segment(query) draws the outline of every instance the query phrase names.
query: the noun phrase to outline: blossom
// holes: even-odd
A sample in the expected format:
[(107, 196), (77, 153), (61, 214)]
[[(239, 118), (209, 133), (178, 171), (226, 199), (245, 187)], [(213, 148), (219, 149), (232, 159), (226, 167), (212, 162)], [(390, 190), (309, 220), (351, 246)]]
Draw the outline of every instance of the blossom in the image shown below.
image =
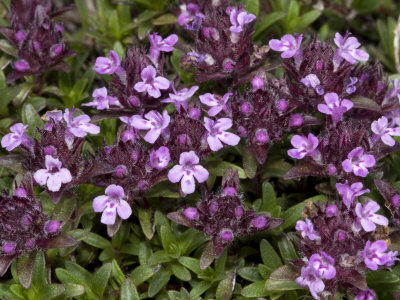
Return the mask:
[(168, 37), (164, 39), (156, 33), (152, 33), (154, 34), (149, 34), (148, 36), (150, 43), (150, 57), (153, 62), (153, 63), (157, 64), (160, 53), (161, 52), (172, 52), (174, 48), (173, 46), (175, 45), (178, 40), (178, 36), (176, 34), (172, 34), (168, 36)]
[(303, 238), (307, 237), (311, 240), (315, 240), (320, 238), (319, 234), (314, 229), (314, 227), (312, 223), (309, 219), (306, 218), (305, 221), (299, 220), (296, 224), (295, 229), (300, 232), (300, 233)]
[(133, 127), (137, 129), (144, 130), (149, 130), (145, 136), (144, 135), (144, 140), (152, 144), (157, 140), (161, 133), (163, 129), (167, 128), (170, 122), (170, 117), (165, 109), (162, 115), (158, 112), (153, 110), (145, 114), (145, 119), (138, 115), (135, 115), (129, 120), (129, 124)]
[(348, 209), (349, 209), (355, 198), (366, 193), (368, 193), (371, 191), (368, 189), (364, 189), (363, 191), (363, 183), (359, 182), (354, 183), (349, 186), (347, 180), (344, 184), (342, 183), (336, 183), (336, 188), (340, 196), (341, 195), (342, 196), (342, 200)]
[(162, 146), (157, 150), (153, 150), (150, 155), (150, 166), (159, 170), (165, 169), (168, 165), (170, 160), (170, 153), (168, 148), (164, 146)]
[(46, 169), (41, 169), (37, 170), (34, 174), (34, 178), (36, 182), (40, 185), (47, 185), (47, 187), (50, 191), (55, 192), (59, 191), (62, 184), (65, 184), (72, 181), (72, 177), (70, 172), (67, 168), (62, 168), (62, 164), (60, 160), (49, 155), (45, 155), (45, 163)]
[(347, 99), (340, 99), (338, 95), (335, 93), (327, 93), (324, 95), (324, 99), (326, 104), (318, 104), (317, 108), (320, 112), (328, 115), (332, 115), (333, 120), (335, 123), (341, 120), (343, 113), (349, 110), (354, 106), (353, 102)]
[(368, 200), (363, 207), (361, 203), (357, 203), (355, 208), (355, 212), (362, 227), (366, 232), (370, 232), (375, 230), (377, 228), (376, 227), (375, 223), (380, 225), (387, 226), (388, 224), (388, 219), (385, 217), (381, 215), (375, 214), (380, 208), (379, 204), (374, 201), (370, 200)]
[(357, 63), (357, 61), (361, 61), (365, 62), (369, 59), (369, 55), (366, 51), (358, 49), (361, 45), (355, 37), (349, 37), (350, 33), (348, 33), (343, 37), (340, 33), (336, 33), (335, 36), (334, 41), (338, 48), (335, 53), (337, 63), (338, 65), (343, 58), (351, 64)]
[(354, 299), (355, 300), (374, 300), (376, 296), (373, 290), (371, 289), (369, 289), (365, 291), (360, 290)]
[(376, 162), (374, 156), (369, 154), (365, 154), (363, 153), (363, 149), (362, 147), (358, 147), (354, 149), (347, 155), (348, 159), (347, 159), (342, 162), (342, 166), (345, 172), (352, 172), (357, 176), (366, 177), (369, 172), (367, 168), (369, 168), (375, 166)]
[(214, 116), (215, 116), (224, 109), (225, 110), (227, 110), (227, 106), (226, 104), (229, 98), (232, 94), (233, 93), (227, 93), (222, 97), (218, 95), (207, 93), (199, 96), (200, 101), (204, 104), (212, 108), (208, 110), (208, 115), (213, 117)]
[(131, 140), (132, 142), (137, 136), (137, 131), (131, 124), (131, 122), (134, 117), (135, 116), (129, 117), (123, 116), (119, 118), (122, 122), (127, 124), (128, 125), (128, 129), (124, 130), (122, 134), (122, 139), (124, 143)]
[(226, 9), (226, 13), (230, 16), (230, 21), (232, 26), (230, 27), (230, 31), (234, 33), (239, 33), (243, 31), (243, 29), (244, 25), (249, 23), (253, 21), (256, 17), (254, 14), (249, 13), (243, 9), (238, 9), (235, 7), (229, 7)]
[(396, 79), (392, 80), (393, 87), (387, 94), (385, 98), (390, 99), (397, 97), (400, 102), (400, 83), (398, 78), (394, 78)]
[(173, 85), (172, 86), (174, 93), (170, 93), (168, 98), (165, 99), (160, 102), (163, 103), (174, 103), (176, 110), (178, 110), (181, 106), (186, 110), (188, 107), (188, 99), (190, 99), (199, 88), (199, 86), (192, 86), (190, 89), (186, 88), (176, 91)]
[(141, 74), (142, 82), (139, 82), (134, 85), (134, 89), (139, 92), (147, 92), (151, 97), (155, 98), (159, 98), (161, 95), (160, 89), (164, 90), (169, 88), (170, 84), (169, 80), (163, 77), (159, 76), (156, 77), (156, 69), (152, 66), (148, 66), (142, 70)]
[(301, 272), (301, 276), (297, 278), (296, 278), (295, 282), (304, 288), (307, 287), (309, 288), (311, 294), (314, 298), (319, 300), (320, 298), (317, 294), (321, 292), (325, 289), (325, 285), (321, 278), (313, 267), (309, 266), (305, 267), (302, 267)]
[(300, 48), (303, 36), (301, 33), (300, 35), (296, 34), (296, 37), (293, 36), (289, 34), (285, 34), (281, 39), (282, 40), (274, 39), (273, 39), (269, 41), (269, 45), (272, 50), (282, 52), (281, 57), (284, 58), (290, 58), (294, 56), (299, 53), (300, 53)]
[(313, 88), (317, 93), (317, 94), (322, 95), (324, 94), (324, 90), (320, 84), (320, 81), (316, 74), (308, 74), (307, 76), (301, 79), (301, 81), (305, 86), (309, 88)]
[(195, 182), (194, 178), (196, 178), (199, 183), (206, 181), (209, 175), (209, 173), (203, 166), (199, 165), (199, 158), (193, 150), (188, 152), (184, 152), (180, 154), (179, 165), (176, 165), (169, 171), (168, 176), (169, 180), (174, 183), (181, 181), (181, 187), (182, 191), (186, 194), (190, 194), (194, 192), (195, 188)]
[(120, 64), (120, 60), (117, 53), (112, 50), (108, 53), (110, 58), (106, 57), (97, 57), (93, 70), (99, 74), (110, 74), (110, 75), (117, 71), (118, 68), (119, 70)]
[(90, 123), (90, 117), (85, 114), (73, 117), (74, 109), (70, 110), (66, 109), (63, 117), (67, 125), (67, 131), (66, 138), (67, 144), (72, 144), (74, 137), (86, 137), (87, 133), (94, 134), (98, 134), (100, 131), (100, 127), (96, 125)]
[[(384, 253), (387, 251), (388, 246), (385, 241), (381, 240), (379, 240), (372, 243), (368, 240), (366, 244), (362, 254), (362, 257), (366, 266), (370, 269), (374, 271), (378, 269), (378, 266), (383, 266), (387, 264), (389, 257), (388, 253)], [(397, 255), (397, 253), (394, 254)]]
[(28, 147), (31, 145), (31, 142), (26, 134), (26, 131), (28, 127), (28, 125), (24, 125), (21, 123), (17, 123), (10, 127), (10, 129), (11, 133), (7, 134), (2, 138), (1, 142), (1, 146), (7, 150), (7, 151), (11, 151), (21, 145), (21, 144)]
[(319, 276), (320, 276), (326, 279), (331, 279), (335, 277), (336, 275), (336, 270), (334, 266), (334, 259), (330, 256), (324, 252), (320, 252), (320, 253), (313, 254), (310, 258), (309, 262), (309, 266), (313, 267), (317, 272)]
[(371, 130), (378, 136), (379, 136), (383, 143), (389, 146), (394, 146), (395, 144), (395, 140), (391, 137), (394, 136), (400, 136), (400, 127), (392, 128), (389, 127), (388, 120), (385, 116), (383, 116), (377, 120), (372, 122), (371, 126)]
[(109, 109), (110, 105), (118, 106), (122, 106), (121, 105), (117, 98), (110, 96), (106, 95), (108, 94), (106, 87), (102, 87), (102, 88), (95, 89), (92, 94), (94, 100), (88, 103), (82, 104), (82, 106), (90, 106), (94, 107), (98, 110), (100, 110)]
[(349, 79), (350, 81), (346, 86), (345, 88), (347, 93), (350, 94), (354, 93), (356, 90), (355, 84), (356, 85), (358, 81), (358, 78), (356, 77), (350, 77)]
[(317, 137), (315, 137), (312, 133), (308, 133), (308, 137), (298, 135), (294, 135), (291, 140), (291, 145), (296, 148), (288, 150), (288, 155), (293, 158), (297, 159), (301, 159), (308, 155), (314, 157), (312, 158), (317, 159), (320, 154), (316, 148), (318, 147), (319, 141)]
[(132, 213), (132, 210), (128, 202), (124, 200), (125, 196), (124, 191), (122, 187), (118, 185), (112, 184), (107, 187), (105, 191), (105, 195), (99, 196), (93, 199), (93, 208), (95, 212), (102, 212), (101, 223), (108, 225), (114, 225), (116, 218), (117, 213), (120, 218), (124, 220), (129, 218)]
[(234, 146), (238, 144), (240, 140), (240, 137), (232, 133), (225, 131), (232, 127), (232, 120), (228, 118), (222, 118), (214, 121), (204, 116), (204, 125), (208, 132), (207, 141), (212, 151), (217, 151), (223, 148), (222, 142), (231, 146)]
[(193, 3), (188, 3), (190, 4), (184, 4), (180, 5), (181, 12), (179, 16), (178, 17), (178, 23), (181, 27), (182, 26), (191, 21), (196, 15), (205, 17), (204, 16), (204, 15), (200, 13), (199, 7), (198, 5)]

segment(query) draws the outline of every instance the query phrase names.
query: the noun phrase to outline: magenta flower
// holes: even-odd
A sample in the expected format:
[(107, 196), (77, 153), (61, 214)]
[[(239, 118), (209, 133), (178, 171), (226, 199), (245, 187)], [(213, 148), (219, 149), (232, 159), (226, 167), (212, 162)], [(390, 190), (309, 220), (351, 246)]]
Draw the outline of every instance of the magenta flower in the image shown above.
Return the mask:
[(190, 99), (195, 93), (199, 88), (199, 86), (192, 86), (190, 89), (186, 88), (176, 91), (174, 86), (172, 84), (172, 86), (174, 93), (170, 93), (168, 98), (165, 99), (160, 102), (163, 103), (174, 103), (176, 110), (179, 110), (182, 106), (186, 111), (188, 107), (188, 99)]
[(238, 9), (235, 7), (229, 7), (226, 9), (226, 13), (230, 16), (230, 21), (232, 26), (230, 27), (230, 31), (233, 33), (239, 33), (243, 31), (244, 25), (249, 23), (253, 21), (256, 17), (254, 14), (249, 13), (243, 9)]
[(296, 34), (296, 37), (293, 36), (289, 34), (282, 36), (281, 40), (273, 39), (269, 41), (269, 45), (272, 50), (282, 52), (281, 57), (284, 58), (290, 58), (299, 54), (301, 50), (300, 49), (301, 44), (303, 35), (301, 33), (300, 35)]
[(291, 140), (291, 142), (292, 146), (296, 148), (288, 150), (288, 155), (293, 158), (298, 159), (302, 159), (306, 156), (310, 156), (314, 158), (314, 159), (318, 159), (320, 155), (319, 151), (315, 149), (318, 147), (319, 141), (317, 137), (315, 137), (312, 133), (308, 133), (308, 137), (298, 135), (294, 135)]
[(207, 141), (212, 151), (217, 151), (223, 148), (222, 142), (228, 145), (233, 146), (237, 145), (240, 141), (240, 137), (232, 133), (225, 131), (232, 127), (232, 120), (228, 118), (222, 118), (214, 121), (204, 116), (204, 125), (208, 132)]
[(160, 89), (164, 90), (169, 88), (170, 84), (169, 80), (163, 77), (159, 76), (156, 77), (156, 69), (152, 66), (148, 66), (142, 70), (141, 74), (142, 82), (139, 82), (134, 85), (134, 89), (139, 92), (147, 92), (151, 97), (155, 98), (159, 98), (161, 95)]
[(148, 36), (150, 43), (150, 57), (153, 62), (153, 63), (157, 64), (160, 53), (161, 52), (172, 52), (174, 48), (173, 46), (175, 45), (178, 40), (178, 36), (176, 34), (172, 34), (168, 36), (168, 37), (164, 39), (156, 33), (152, 33), (154, 34), (149, 34)]
[(28, 125), (24, 125), (21, 123), (17, 123), (10, 127), (10, 129), (11, 133), (7, 134), (2, 138), (1, 142), (1, 146), (7, 150), (7, 151), (11, 151), (16, 148), (22, 144), (28, 148), (30, 148), (31, 144), (32, 144), (29, 138), (26, 134), (26, 130), (28, 127)]
[(164, 146), (162, 146), (157, 150), (153, 150), (150, 155), (150, 166), (158, 170), (160, 170), (165, 169), (168, 165), (170, 161), (170, 153), (168, 148)]
[(363, 50), (358, 49), (361, 45), (355, 37), (349, 37), (350, 33), (347, 33), (344, 37), (337, 33), (335, 35), (334, 41), (338, 48), (335, 53), (335, 62), (338, 66), (343, 58), (351, 64), (355, 64), (359, 61), (366, 62), (369, 58), (369, 54)]
[(178, 17), (178, 23), (181, 27), (182, 26), (193, 20), (195, 16), (205, 17), (204, 16), (201, 12), (200, 14), (199, 6), (198, 5), (193, 3), (188, 3), (190, 4), (184, 4), (180, 5), (181, 12), (179, 16)]
[(317, 94), (322, 95), (324, 94), (324, 90), (320, 84), (320, 81), (316, 74), (308, 74), (307, 76), (301, 79), (301, 81), (305, 86), (309, 88), (313, 88), (317, 93)]
[(328, 93), (324, 95), (324, 99), (326, 104), (318, 104), (318, 111), (319, 111), (324, 114), (331, 115), (332, 115), (332, 118), (335, 123), (341, 120), (344, 113), (345, 112), (349, 110), (354, 106), (353, 102), (347, 99), (340, 99), (338, 95), (335, 93)]
[(389, 146), (394, 146), (395, 144), (395, 140), (391, 137), (394, 136), (400, 136), (400, 127), (392, 128), (389, 127), (388, 120), (385, 116), (383, 116), (377, 120), (372, 122), (371, 126), (371, 130), (378, 136), (379, 136), (383, 143)]
[(311, 240), (315, 240), (320, 238), (319, 234), (314, 229), (314, 227), (312, 223), (309, 219), (306, 218), (305, 221), (299, 220), (296, 224), (295, 229), (300, 232), (300, 233), (303, 238), (307, 237)]
[(229, 98), (232, 94), (233, 93), (227, 93), (222, 97), (218, 95), (207, 93), (199, 96), (200, 101), (204, 104), (212, 108), (208, 110), (208, 115), (213, 117), (223, 110), (228, 110), (227, 106), (226, 104)]
[(98, 57), (96, 60), (93, 70), (99, 74), (112, 74), (118, 70), (120, 66), (120, 60), (117, 53), (115, 51), (111, 50), (109, 53), (110, 58), (106, 57)]
[(157, 140), (163, 130), (168, 127), (170, 121), (170, 117), (165, 109), (163, 112), (163, 115), (156, 111), (153, 110), (145, 114), (145, 119), (138, 115), (131, 117), (129, 121), (131, 126), (137, 129), (142, 130), (149, 130), (145, 136), (144, 135), (144, 140), (152, 144)]
[(168, 176), (169, 180), (174, 183), (181, 181), (181, 187), (182, 191), (186, 194), (192, 194), (195, 190), (195, 182), (194, 178), (196, 178), (199, 183), (206, 181), (209, 176), (209, 172), (202, 166), (198, 164), (199, 162), (199, 158), (193, 150), (188, 152), (184, 152), (180, 154), (179, 165), (176, 165), (169, 171)]
[[(378, 269), (378, 266), (384, 266), (388, 263), (389, 257), (389, 253), (385, 253), (387, 250), (388, 246), (385, 241), (381, 240), (379, 240), (372, 243), (368, 240), (363, 251), (362, 256), (365, 264), (369, 269), (374, 270), (374, 271)], [(397, 255), (397, 251), (390, 254), (392, 257)]]
[(358, 221), (362, 227), (366, 232), (371, 232), (375, 230), (376, 228), (376, 224), (384, 226), (388, 226), (388, 219), (384, 216), (376, 214), (375, 214), (380, 208), (379, 204), (374, 201), (370, 200), (368, 200), (363, 207), (361, 203), (357, 203), (355, 208), (355, 212), (358, 218)]
[(34, 174), (34, 178), (36, 182), (40, 185), (47, 185), (48, 190), (53, 191), (51, 192), (56, 192), (60, 190), (62, 184), (65, 184), (72, 181), (72, 177), (70, 171), (65, 168), (61, 168), (62, 164), (60, 160), (49, 155), (45, 155), (45, 163), (46, 169), (41, 169), (37, 170)]
[(107, 88), (103, 87), (94, 90), (92, 95), (94, 99), (91, 102), (87, 103), (81, 105), (84, 106), (90, 106), (94, 107), (98, 110), (100, 110), (109, 109), (111, 105), (120, 107), (121, 105), (117, 98), (108, 95)]
[(126, 130), (123, 131), (122, 135), (122, 139), (125, 144), (128, 141), (134, 141), (137, 137), (137, 131), (131, 124), (131, 122), (135, 116), (129, 117), (124, 116), (119, 118), (122, 122), (127, 124), (128, 125)]
[(336, 275), (336, 270), (334, 266), (334, 259), (330, 256), (324, 252), (322, 250), (322, 252), (315, 254), (313, 254), (310, 258), (309, 262), (309, 266), (313, 267), (317, 272), (320, 277), (327, 279), (331, 279), (335, 277)]
[(340, 195), (342, 196), (342, 200), (345, 205), (349, 209), (355, 198), (366, 193), (368, 193), (371, 191), (368, 189), (364, 189), (363, 191), (363, 183), (359, 182), (354, 183), (349, 186), (347, 180), (344, 184), (340, 183), (336, 183), (336, 187), (339, 194)]
[(366, 177), (369, 172), (367, 168), (369, 168), (375, 166), (376, 162), (374, 156), (369, 154), (365, 154), (363, 153), (363, 149), (362, 147), (358, 147), (354, 149), (347, 155), (348, 159), (347, 159), (342, 162), (342, 166), (345, 172), (352, 172), (357, 176)]
[(70, 110), (66, 109), (63, 117), (67, 125), (66, 139), (67, 145), (71, 145), (75, 137), (86, 137), (87, 133), (94, 134), (98, 134), (100, 131), (100, 127), (96, 125), (89, 123), (91, 119), (88, 115), (85, 114), (74, 117), (73, 116), (75, 109)]
[(101, 223), (108, 225), (114, 225), (116, 218), (117, 213), (120, 218), (124, 220), (129, 218), (132, 213), (132, 210), (128, 202), (124, 200), (125, 196), (124, 190), (121, 186), (112, 184), (107, 187), (105, 191), (105, 195), (99, 196), (93, 199), (93, 208), (95, 212), (102, 212)]
[(371, 289), (369, 289), (365, 291), (360, 290), (354, 299), (355, 300), (374, 300), (376, 297), (375, 292)]
[(319, 300), (320, 298), (317, 294), (321, 292), (325, 289), (325, 285), (323, 281), (314, 268), (310, 266), (306, 266), (308, 267), (302, 267), (301, 272), (301, 276), (297, 278), (296, 278), (295, 282), (301, 286), (305, 288), (308, 287), (310, 291), (311, 294), (314, 298)]

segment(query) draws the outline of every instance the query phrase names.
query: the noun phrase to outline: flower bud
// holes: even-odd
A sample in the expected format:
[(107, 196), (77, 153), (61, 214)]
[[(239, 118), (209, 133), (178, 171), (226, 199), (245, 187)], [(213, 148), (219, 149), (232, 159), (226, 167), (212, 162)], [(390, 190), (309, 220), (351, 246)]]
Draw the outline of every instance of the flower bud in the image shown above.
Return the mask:
[(396, 207), (399, 207), (400, 205), (400, 195), (398, 194), (397, 194), (393, 196), (391, 200), (392, 204)]
[(199, 120), (201, 116), (201, 111), (197, 108), (191, 108), (188, 113), (189, 117), (195, 120)]
[(258, 89), (262, 89), (264, 86), (264, 79), (262, 77), (258, 76), (254, 76), (251, 82), (252, 87), (253, 91), (257, 91)]
[(114, 173), (116, 177), (121, 178), (125, 177), (127, 174), (127, 167), (124, 165), (120, 165), (115, 168)]
[(15, 250), (16, 246), (14, 243), (5, 243), (2, 248), (2, 250), (5, 254), (9, 254), (13, 252)]
[(29, 69), (30, 67), (27, 61), (22, 59), (23, 60), (19, 60), (15, 62), (14, 67), (17, 71), (23, 72)]
[(298, 127), (302, 125), (304, 120), (302, 115), (298, 114), (294, 114), (290, 117), (289, 124), (290, 126), (294, 127)]
[(338, 209), (337, 205), (334, 204), (332, 205), (327, 206), (325, 212), (327, 216), (328, 217), (332, 217), (336, 215), (338, 211)]
[(286, 100), (285, 99), (281, 99), (277, 101), (276, 106), (279, 112), (284, 112), (286, 110), (288, 105)]
[(226, 196), (232, 196), (236, 195), (236, 189), (233, 187), (225, 187), (223, 193)]
[(27, 197), (27, 193), (25, 189), (23, 188), (17, 188), (15, 191), (14, 195), (18, 197), (25, 198), (23, 197)]
[(240, 109), (243, 114), (247, 115), (251, 113), (252, 109), (252, 107), (250, 103), (249, 102), (245, 102), (241, 104)]
[(225, 241), (231, 241), (233, 239), (233, 235), (232, 231), (228, 230), (230, 229), (225, 229), (220, 232), (220, 238)]
[(57, 233), (59, 231), (61, 224), (60, 222), (56, 220), (48, 221), (44, 228), (47, 233)]
[(252, 220), (252, 225), (257, 228), (260, 229), (265, 228), (267, 225), (267, 219), (263, 216), (258, 216)]
[(134, 107), (138, 107), (140, 102), (139, 103), (139, 99), (135, 96), (131, 96), (128, 98), (128, 102)]
[(197, 209), (193, 207), (188, 207), (184, 210), (184, 214), (187, 219), (192, 220), (198, 219), (199, 215)]
[(258, 128), (255, 134), (256, 143), (260, 144), (264, 144), (268, 142), (269, 141), (269, 137), (268, 133), (266, 129), (260, 128), (259, 130)]
[(243, 216), (244, 212), (244, 208), (241, 206), (237, 206), (235, 209), (234, 213), (237, 218), (239, 218)]

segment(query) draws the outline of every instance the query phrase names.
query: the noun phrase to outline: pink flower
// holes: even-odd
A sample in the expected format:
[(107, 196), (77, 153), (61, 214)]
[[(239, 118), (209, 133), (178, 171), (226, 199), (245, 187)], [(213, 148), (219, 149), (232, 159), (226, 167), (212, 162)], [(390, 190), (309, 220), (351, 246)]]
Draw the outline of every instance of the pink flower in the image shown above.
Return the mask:
[(91, 119), (88, 115), (85, 114), (74, 117), (73, 116), (75, 109), (70, 110), (66, 109), (63, 117), (67, 125), (66, 140), (67, 144), (71, 146), (75, 136), (76, 137), (86, 137), (87, 133), (94, 134), (98, 134), (100, 131), (100, 127), (96, 125), (89, 123)]
[(343, 113), (348, 111), (349, 110), (354, 106), (353, 102), (347, 99), (340, 99), (336, 93), (328, 93), (324, 95), (324, 99), (326, 104), (318, 104), (318, 111), (321, 111), (320, 112), (328, 115), (332, 115), (332, 118), (335, 123), (341, 120), (342, 118)]
[(34, 178), (36, 182), (40, 185), (47, 185), (47, 187), (50, 191), (55, 192), (60, 191), (61, 185), (72, 181), (72, 177), (70, 171), (65, 168), (61, 168), (62, 164), (60, 160), (49, 155), (45, 155), (45, 163), (46, 169), (40, 169), (34, 173)]
[(188, 3), (190, 4), (184, 4), (180, 5), (181, 12), (179, 16), (178, 17), (178, 23), (181, 27), (182, 26), (193, 20), (195, 16), (205, 17), (204, 16), (202, 13), (200, 13), (198, 5), (193, 3)]
[(369, 154), (365, 154), (363, 153), (363, 149), (362, 147), (358, 147), (354, 149), (348, 154), (348, 159), (347, 159), (342, 162), (342, 166), (345, 172), (352, 172), (357, 176), (366, 177), (369, 172), (367, 168), (369, 168), (375, 166), (376, 162), (374, 156)]
[(159, 98), (161, 95), (160, 89), (164, 90), (169, 88), (170, 84), (169, 80), (163, 77), (159, 76), (156, 77), (156, 69), (152, 66), (148, 66), (142, 70), (141, 74), (142, 82), (139, 82), (134, 85), (134, 89), (139, 92), (147, 92), (151, 97), (155, 98)]
[(224, 109), (224, 111), (228, 109), (226, 104), (229, 98), (232, 94), (233, 93), (227, 93), (222, 97), (218, 95), (207, 93), (199, 96), (200, 101), (204, 104), (212, 108), (208, 110), (208, 115), (213, 117), (214, 116), (215, 116)]
[(362, 256), (364, 260), (364, 262), (369, 269), (374, 270), (374, 271), (378, 269), (378, 266), (384, 266), (388, 263), (389, 257), (395, 257), (397, 254), (397, 250), (396, 252), (386, 253), (388, 246), (385, 241), (381, 240), (379, 240), (372, 243), (368, 240), (364, 249)]
[(26, 130), (28, 127), (28, 125), (24, 125), (21, 123), (17, 123), (10, 127), (10, 129), (11, 133), (7, 134), (2, 138), (1, 142), (1, 146), (7, 150), (7, 151), (11, 151), (21, 145), (21, 144), (29, 148), (32, 144), (29, 138), (26, 134)]
[(91, 102), (87, 103), (81, 105), (84, 106), (90, 106), (94, 107), (98, 110), (100, 110), (109, 109), (110, 105), (118, 106), (120, 107), (121, 105), (117, 98), (110, 96), (106, 95), (108, 94), (106, 87), (102, 87), (94, 90), (92, 95), (94, 99)]
[(170, 121), (170, 117), (165, 109), (162, 116), (159, 112), (153, 110), (145, 114), (145, 119), (138, 115), (134, 115), (134, 116), (130, 118), (129, 123), (134, 128), (141, 130), (149, 130), (145, 136), (144, 140), (152, 144), (157, 140), (163, 130), (168, 127)]
[(395, 144), (395, 140), (391, 137), (394, 136), (400, 136), (400, 127), (392, 128), (389, 127), (388, 123), (388, 119), (384, 116), (377, 120), (372, 122), (371, 126), (371, 130), (378, 136), (379, 136), (383, 143), (389, 146), (394, 146)]
[(308, 137), (298, 135), (294, 135), (291, 140), (291, 142), (292, 146), (296, 148), (288, 150), (288, 155), (293, 158), (297, 159), (301, 159), (308, 155), (317, 160), (320, 155), (320, 154), (316, 148), (318, 147), (319, 141), (317, 137), (315, 137), (312, 133), (308, 133)]
[(349, 209), (355, 198), (356, 197), (360, 196), (366, 193), (368, 193), (371, 191), (368, 189), (361, 190), (363, 189), (363, 184), (360, 182), (353, 183), (351, 186), (349, 186), (347, 180), (344, 184), (340, 183), (336, 183), (336, 187), (339, 194), (340, 195), (342, 196), (342, 200), (345, 205)]
[(320, 238), (319, 234), (314, 229), (312, 222), (308, 219), (306, 217), (305, 221), (299, 220), (296, 224), (295, 229), (300, 232), (300, 233), (303, 238), (307, 237), (311, 240), (315, 240)]
[(308, 287), (312, 296), (316, 299), (319, 300), (320, 298), (317, 294), (321, 292), (325, 289), (325, 285), (323, 281), (316, 270), (312, 267), (310, 266), (306, 266), (308, 267), (302, 267), (301, 272), (301, 276), (297, 278), (296, 278), (295, 282), (301, 286), (305, 288)]
[(152, 33), (154, 34), (149, 34), (148, 36), (150, 43), (150, 57), (153, 62), (153, 63), (157, 64), (160, 53), (161, 52), (172, 52), (174, 49), (173, 45), (174, 46), (178, 40), (178, 36), (176, 34), (172, 34), (168, 36), (168, 37), (164, 39), (156, 33)]
[(161, 103), (174, 103), (176, 110), (179, 110), (182, 106), (186, 111), (188, 107), (188, 99), (190, 99), (199, 88), (199, 86), (192, 86), (190, 89), (186, 88), (176, 91), (174, 86), (172, 84), (172, 86), (174, 93), (169, 93), (169, 98), (167, 98), (161, 101)]
[(222, 118), (214, 121), (206, 117), (204, 119), (204, 125), (208, 132), (207, 141), (212, 151), (217, 151), (223, 148), (222, 142), (228, 145), (233, 146), (237, 145), (240, 141), (240, 137), (232, 133), (225, 131), (232, 127), (232, 120), (228, 118)]
[(281, 57), (284, 58), (290, 58), (300, 53), (300, 48), (303, 35), (301, 33), (300, 35), (296, 34), (296, 37), (293, 36), (289, 34), (282, 36), (281, 40), (273, 39), (269, 41), (269, 45), (272, 50), (282, 52)]
[(176, 165), (169, 171), (168, 176), (169, 180), (174, 183), (181, 181), (181, 187), (182, 191), (186, 194), (192, 194), (195, 190), (195, 177), (199, 183), (206, 181), (209, 176), (209, 172), (202, 166), (198, 164), (200, 160), (193, 150), (188, 152), (184, 152), (180, 154), (179, 165)]
[(238, 9), (235, 7), (229, 7), (226, 9), (226, 13), (230, 16), (230, 21), (232, 26), (230, 27), (230, 31), (234, 33), (239, 33), (243, 31), (244, 25), (249, 23), (253, 21), (256, 17), (254, 14), (249, 13), (243, 9)]
[(96, 72), (100, 74), (110, 74), (110, 75), (117, 71), (117, 70), (120, 66), (120, 60), (117, 53), (115, 51), (111, 50), (109, 53), (110, 58), (106, 57), (98, 57), (96, 60), (95, 65), (93, 69)]
[(340, 63), (343, 58), (351, 64), (354, 64), (360, 61), (366, 62), (369, 58), (369, 54), (363, 50), (358, 49), (361, 45), (355, 37), (349, 37), (350, 33), (347, 33), (344, 37), (337, 33), (335, 35), (334, 41), (338, 48), (335, 53), (335, 60), (336, 64)]
[(361, 203), (357, 203), (355, 208), (355, 212), (358, 218), (358, 221), (362, 227), (366, 232), (371, 232), (375, 230), (376, 228), (376, 224), (384, 226), (388, 226), (388, 219), (385, 217), (381, 215), (375, 214), (380, 208), (380, 206), (375, 201), (369, 200), (368, 200), (363, 207)]
[(95, 212), (103, 212), (101, 219), (101, 223), (108, 225), (112, 225), (115, 223), (117, 212), (119, 217), (124, 220), (129, 218), (132, 213), (132, 210), (128, 202), (124, 200), (125, 196), (123, 188), (121, 186), (112, 184), (107, 187), (105, 191), (105, 195), (100, 196), (96, 197), (93, 201), (93, 208)]
[(305, 86), (309, 88), (313, 88), (317, 93), (317, 94), (322, 95), (324, 94), (324, 90), (320, 84), (320, 81), (316, 74), (310, 74), (305, 77), (301, 79), (301, 81)]
[(310, 257), (309, 264), (312, 267), (317, 271), (318, 275), (328, 280), (334, 278), (336, 275), (336, 270), (334, 266), (334, 259), (330, 256), (324, 252), (319, 252), (321, 253), (314, 254)]
[(355, 300), (374, 300), (376, 296), (373, 290), (371, 289), (369, 289), (365, 291), (360, 290), (354, 299)]
[(150, 166), (156, 169), (160, 170), (165, 169), (168, 165), (170, 161), (170, 153), (168, 148), (164, 146), (162, 146), (157, 150), (153, 150), (150, 155)]

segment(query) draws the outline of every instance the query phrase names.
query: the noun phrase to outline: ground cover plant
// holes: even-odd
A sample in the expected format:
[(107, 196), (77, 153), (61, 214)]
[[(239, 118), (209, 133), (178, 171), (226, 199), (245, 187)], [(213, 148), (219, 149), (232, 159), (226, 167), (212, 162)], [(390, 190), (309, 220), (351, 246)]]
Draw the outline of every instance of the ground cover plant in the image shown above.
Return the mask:
[(400, 58), (400, 5), (397, 1), (199, 0), (121, 0), (5, 0), (1, 2), (0, 34), (0, 127), (2, 153), (0, 157), (0, 299), (337, 299), (400, 299), (400, 167)]

